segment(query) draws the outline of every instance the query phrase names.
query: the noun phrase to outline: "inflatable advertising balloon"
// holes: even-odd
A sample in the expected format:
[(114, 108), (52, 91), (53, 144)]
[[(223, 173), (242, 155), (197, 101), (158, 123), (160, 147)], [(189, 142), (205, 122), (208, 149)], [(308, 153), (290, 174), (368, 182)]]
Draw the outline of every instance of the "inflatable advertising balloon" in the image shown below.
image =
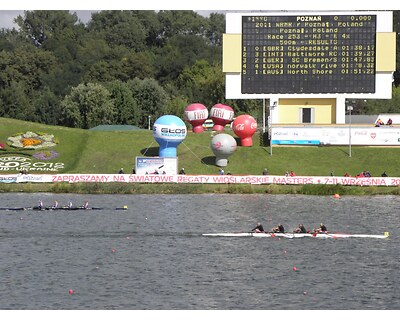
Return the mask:
[(208, 117), (208, 112), (207, 108), (203, 105), (199, 103), (195, 103), (188, 105), (185, 109), (184, 115), (186, 120), (189, 121), (192, 126), (192, 131), (195, 133), (200, 133), (204, 131), (203, 124), (206, 120)]
[(213, 130), (216, 131), (220, 132), (224, 130), (225, 125), (230, 123), (232, 122), (234, 117), (234, 113), (233, 109), (229, 106), (222, 104), (216, 104), (211, 108), (210, 115), (213, 122), (214, 123)]
[(248, 147), (253, 145), (252, 137), (256, 131), (257, 129), (257, 123), (255, 119), (251, 116), (249, 115), (239, 115), (233, 122), (233, 130), (236, 135), (240, 138), (241, 138), (241, 146), (243, 146)]
[(159, 157), (177, 157), (177, 147), (185, 138), (187, 134), (187, 129), (185, 124), (179, 117), (172, 115), (164, 115), (156, 120), (153, 126), (153, 136), (159, 145)]
[(223, 166), (227, 166), (228, 162), (228, 157), (230, 156), (236, 151), (237, 145), (235, 138), (228, 134), (220, 133), (222, 134), (218, 134), (212, 138), (210, 146), (212, 150), (216, 157), (216, 165), (221, 167)]

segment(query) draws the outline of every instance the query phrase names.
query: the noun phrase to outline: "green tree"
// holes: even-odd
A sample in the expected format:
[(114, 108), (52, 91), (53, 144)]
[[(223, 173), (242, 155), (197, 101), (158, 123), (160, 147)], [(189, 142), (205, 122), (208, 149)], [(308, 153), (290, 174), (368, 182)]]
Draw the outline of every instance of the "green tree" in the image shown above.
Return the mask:
[(88, 25), (89, 32), (95, 33), (107, 42), (111, 47), (120, 46), (128, 47), (137, 52), (142, 51), (146, 49), (147, 30), (135, 14), (131, 11), (118, 11), (114, 10), (110, 11), (106, 10), (95, 13), (92, 14), (92, 18)]
[(148, 115), (155, 119), (165, 114), (166, 108), (168, 101), (168, 96), (164, 89), (160, 86), (156, 80), (149, 78), (143, 80), (136, 78), (127, 82), (127, 83), (132, 93), (133, 97), (137, 104), (140, 110), (141, 118), (138, 124), (142, 127), (147, 127)]
[(215, 60), (216, 61), (213, 48), (208, 45), (207, 41), (204, 37), (196, 35), (178, 35), (171, 38), (166, 46), (157, 51), (156, 55), (157, 57), (157, 65), (156, 63), (157, 71), (156, 76), (161, 84), (177, 79), (180, 74), (185, 68), (189, 67), (189, 68), (199, 60), (205, 60), (212, 64)]
[(161, 28), (161, 24), (159, 20), (156, 12), (151, 10), (137, 10), (135, 11), (131, 11), (134, 16), (138, 19), (145, 29), (147, 33), (146, 42), (147, 47), (151, 49), (152, 47), (156, 47), (160, 45), (160, 40), (159, 36)]
[(177, 35), (199, 35), (204, 36), (206, 31), (206, 18), (193, 11), (185, 10), (175, 10), (171, 11), (159, 11), (158, 16), (161, 25), (161, 29), (159, 34), (159, 38), (167, 41), (168, 39)]
[(34, 113), (36, 118), (38, 122), (40, 122), (51, 125), (56, 125), (61, 124), (59, 119), (61, 111), (60, 98), (53, 93), (47, 86), (41, 90), (36, 92), (34, 98), (32, 102), (35, 109)]
[(81, 84), (76, 87), (72, 88), (71, 93), (65, 97), (61, 103), (62, 111), (61, 115), (63, 123), (67, 126), (88, 129), (101, 124), (111, 124), (113, 121), (115, 112), (113, 102), (109, 91), (100, 84), (89, 83), (87, 84)]
[(211, 65), (205, 60), (199, 60), (191, 67), (186, 67), (177, 79), (178, 87), (180, 92), (187, 96), (189, 101), (198, 102), (210, 107), (215, 104), (225, 100), (224, 96), (225, 94), (224, 76), (221, 65)]
[(184, 113), (185, 109), (190, 103), (186, 98), (179, 96), (172, 98), (168, 100), (165, 111), (165, 113), (170, 115), (174, 115), (183, 119), (184, 117)]
[(12, 30), (6, 29), (2, 28), (4, 29), (0, 29), (0, 51), (4, 50), (7, 51), (11, 51), (15, 49), (19, 44), (21, 41), (19, 34), (17, 30), (13, 28)]
[(114, 123), (118, 124), (122, 124), (139, 125), (140, 120), (141, 116), (140, 110), (137, 105), (137, 101), (133, 98), (132, 93), (128, 85), (120, 81), (114, 81), (109, 83), (107, 87), (111, 94), (111, 98), (113, 99), (113, 103), (115, 107)]
[(41, 47), (54, 40), (59, 40), (76, 39), (76, 34), (75, 29), (83, 27), (83, 23), (80, 23), (76, 13), (71, 14), (69, 11), (55, 10), (38, 10), (34, 11), (24, 11), (24, 16), (20, 15), (16, 17), (15, 21), (19, 26), (21, 35), (27, 39), (28, 39), (37, 47)]
[(0, 52), (0, 87), (4, 87), (12, 81), (24, 82), (27, 88), (34, 90), (42, 88), (44, 76), (56, 67), (56, 60), (52, 52), (37, 50), (34, 47), (26, 46), (17, 48), (11, 52), (5, 51)]
[(226, 25), (225, 21), (225, 17), (223, 14), (215, 13), (211, 13), (208, 19), (208, 26), (206, 32), (206, 36), (209, 40), (211, 44), (218, 46), (222, 48), (222, 36), (225, 32), (225, 25)]
[(357, 109), (357, 113), (362, 114), (369, 114), (374, 115), (372, 114), (389, 113), (400, 113), (400, 87), (393, 87), (392, 92), (392, 98), (389, 100), (368, 100), (364, 101), (362, 100), (355, 100), (356, 104), (355, 109)]
[(400, 35), (400, 11), (393, 11), (393, 30), (396, 34), (396, 49), (397, 47), (396, 54), (396, 68), (399, 72), (400, 70)]
[(5, 117), (22, 120), (31, 121), (37, 121), (34, 115), (34, 108), (29, 99), (26, 93), (30, 90), (26, 87), (25, 82), (11, 81), (8, 86), (0, 91), (0, 99), (1, 103), (0, 112), (0, 116)]

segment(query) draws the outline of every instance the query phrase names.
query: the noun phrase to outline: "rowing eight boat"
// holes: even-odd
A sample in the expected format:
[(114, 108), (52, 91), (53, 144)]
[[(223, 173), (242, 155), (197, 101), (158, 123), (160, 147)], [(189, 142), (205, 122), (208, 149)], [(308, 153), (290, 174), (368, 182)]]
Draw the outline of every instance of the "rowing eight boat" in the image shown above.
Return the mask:
[(333, 239), (342, 238), (374, 238), (381, 239), (389, 237), (389, 233), (387, 231), (382, 235), (357, 234), (330, 233), (261, 233), (245, 232), (240, 233), (214, 233), (202, 234), (203, 236), (224, 237), (249, 237), (270, 238), (274, 237), (293, 238), (303, 238), (307, 237), (312, 238), (325, 238), (325, 239), (329, 238)]
[(80, 207), (56, 207), (58, 208), (48, 207), (41, 208), (39, 207), (25, 207), (5, 208), (0, 208), (0, 210), (5, 211), (23, 211), (27, 210), (40, 211), (47, 211), (45, 210), (53, 211), (57, 211), (62, 210), (67, 211), (88, 210), (127, 210), (129, 206), (126, 206), (122, 207), (112, 208), (92, 207), (86, 207), (88, 208)]

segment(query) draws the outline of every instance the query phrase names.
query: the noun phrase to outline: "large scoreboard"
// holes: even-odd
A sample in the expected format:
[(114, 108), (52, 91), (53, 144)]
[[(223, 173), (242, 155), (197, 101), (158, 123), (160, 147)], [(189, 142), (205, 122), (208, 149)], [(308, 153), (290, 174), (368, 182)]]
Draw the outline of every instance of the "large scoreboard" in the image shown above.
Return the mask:
[[(356, 11), (352, 12), (299, 12), (265, 13), (237, 13), (227, 14), (227, 35), (240, 35), (237, 47), (240, 55), (240, 63), (232, 73), (226, 69), (227, 98), (263, 97), (273, 95), (291, 95), (348, 96), (361, 95), (377, 98), (391, 95), (391, 73), (380, 66), (378, 59), (378, 45), (384, 43), (385, 34), (392, 33), (392, 19), (391, 13), (372, 11)], [(228, 60), (233, 51), (224, 52), (224, 57)], [(381, 53), (385, 53), (385, 48), (381, 48)], [(236, 61), (239, 55), (233, 55)]]
[(376, 37), (376, 15), (302, 15), (298, 16), (242, 16), (242, 93), (352, 93), (356, 92), (367, 93), (375, 93), (375, 59)]

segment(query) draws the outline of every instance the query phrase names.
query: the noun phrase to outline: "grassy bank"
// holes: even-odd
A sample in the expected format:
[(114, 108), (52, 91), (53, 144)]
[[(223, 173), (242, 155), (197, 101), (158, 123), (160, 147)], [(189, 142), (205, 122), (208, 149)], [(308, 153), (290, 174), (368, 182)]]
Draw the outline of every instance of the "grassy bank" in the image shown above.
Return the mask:
[[(135, 164), (135, 156), (158, 156), (158, 146), (150, 130), (110, 132), (92, 131), (52, 126), (4, 118), (0, 118), (0, 144), (5, 145), (0, 151), (0, 157), (14, 155), (22, 155), (32, 158), (32, 162), (39, 161), (32, 157), (37, 151), (10, 147), (6, 142), (8, 137), (29, 131), (51, 134), (57, 139), (58, 144), (48, 150), (56, 151), (59, 157), (48, 161), (64, 163), (64, 168), (57, 173), (117, 173), (122, 166), (126, 173), (130, 173)], [(260, 136), (257, 132), (253, 137), (253, 147), (238, 147), (236, 152), (229, 158), (229, 163), (225, 170), (233, 174), (248, 175), (260, 175), (265, 167), (273, 175), (282, 175), (287, 171), (293, 170), (297, 175), (308, 176), (328, 176), (333, 171), (335, 176), (343, 176), (346, 172), (353, 176), (367, 169), (374, 176), (379, 176), (385, 170), (389, 176), (400, 177), (400, 168), (397, 163), (400, 158), (400, 148), (364, 147), (352, 147), (352, 158), (348, 155), (349, 146), (327, 147), (273, 147), (273, 155), (270, 154), (271, 148), (260, 145)], [(102, 184), (34, 184), (14, 185), (0, 184), (0, 192), (22, 191), (27, 192), (80, 192), (103, 193), (193, 193), (213, 192), (218, 193), (262, 193), (343, 194), (398, 194), (398, 188), (368, 187), (316, 186), (288, 186), (264, 185), (260, 186), (234, 185), (173, 185), (123, 184)], [(210, 143), (213, 133), (207, 131), (199, 134), (189, 132), (186, 138), (178, 147), (178, 165), (185, 168), (187, 174), (218, 174), (219, 169), (215, 164), (215, 157), (210, 148)], [(17, 171), (0, 171), (0, 175)], [(44, 173), (33, 169), (30, 173)]]

